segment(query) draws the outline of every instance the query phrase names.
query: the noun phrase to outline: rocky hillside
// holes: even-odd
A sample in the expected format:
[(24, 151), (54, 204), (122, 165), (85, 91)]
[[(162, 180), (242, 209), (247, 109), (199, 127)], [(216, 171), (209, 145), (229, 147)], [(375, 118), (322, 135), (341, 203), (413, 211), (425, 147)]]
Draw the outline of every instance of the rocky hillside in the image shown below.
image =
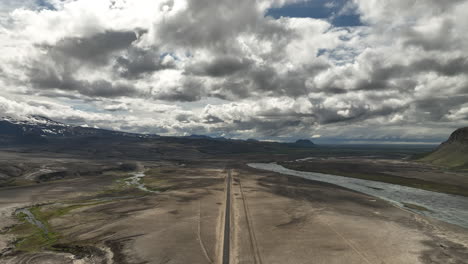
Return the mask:
[(457, 130), (453, 132), (447, 141), (442, 144), (449, 144), (451, 143), (468, 145), (468, 127), (464, 127), (464, 128), (457, 129)]
[(453, 168), (463, 168), (468, 169), (468, 127), (464, 127), (456, 130), (450, 136), (448, 140), (443, 143), (434, 151), (421, 159), (423, 161), (442, 166)]

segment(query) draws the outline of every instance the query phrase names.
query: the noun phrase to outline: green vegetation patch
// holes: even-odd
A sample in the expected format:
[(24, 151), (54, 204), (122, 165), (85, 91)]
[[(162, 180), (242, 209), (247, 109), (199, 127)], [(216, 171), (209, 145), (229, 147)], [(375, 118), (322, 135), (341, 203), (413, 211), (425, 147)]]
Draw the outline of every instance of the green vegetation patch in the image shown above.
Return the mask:
[(430, 163), (439, 166), (455, 169), (468, 170), (468, 146), (459, 144), (448, 144), (441, 147), (435, 151), (430, 153), (419, 159), (421, 161)]
[(46, 218), (43, 216), (39, 206), (36, 206), (29, 209), (29, 210), (36, 220), (40, 222), (46, 228), (44, 229), (28, 221), (28, 217), (25, 213), (21, 213), (17, 214), (18, 219), (22, 222), (20, 224), (13, 227), (9, 232), (19, 237), (14, 244), (17, 251), (31, 252), (35, 252), (46, 249), (50, 249), (50, 247), (58, 241), (59, 237), (57, 233), (53, 231)]
[(81, 208), (93, 206), (101, 204), (107, 203), (110, 201), (84, 201), (82, 202), (73, 204), (62, 207), (57, 207), (39, 210), (36, 214), (37, 214), (40, 220), (42, 222), (41, 220), (48, 221), (54, 218), (60, 217), (70, 213), (72, 211)]
[[(102, 204), (110, 201), (100, 201), (98, 202), (92, 202), (72, 204), (67, 206), (55, 207), (34, 206), (28, 209), (31, 214), (42, 226), (36, 225), (30, 221), (29, 217), (26, 213), (20, 212), (15, 216), (20, 220), (20, 224), (14, 226), (7, 232), (14, 235), (19, 238), (14, 242), (15, 250), (22, 252), (36, 252), (46, 250), (63, 252), (65, 247), (57, 247), (57, 245), (63, 237), (59, 233), (55, 232), (53, 228), (49, 223), (52, 219), (64, 216), (72, 211), (77, 209)], [(72, 248), (77, 248), (73, 246)]]

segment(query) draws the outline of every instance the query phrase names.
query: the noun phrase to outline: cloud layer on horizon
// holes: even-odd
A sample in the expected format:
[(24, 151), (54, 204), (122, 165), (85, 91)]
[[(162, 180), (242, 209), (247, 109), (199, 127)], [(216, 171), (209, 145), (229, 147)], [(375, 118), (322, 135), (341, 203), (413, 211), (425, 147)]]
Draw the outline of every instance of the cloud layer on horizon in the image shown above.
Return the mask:
[[(435, 141), (445, 138), (453, 129), (466, 125), (468, 118), (468, 18), (464, 13), (468, 8), (468, 0), (439, 1), (435, 0), (377, 0), (321, 1), (327, 7), (333, 8), (333, 17), (326, 18), (296, 17), (272, 17), (267, 15), (271, 7), (278, 11), (301, 0), (220, 0), (215, 2), (207, 0), (114, 0), (102, 1), (82, 0), (16, 1), (8, 0), (0, 4), (0, 86), (0, 115), (24, 116), (30, 114), (40, 114), (69, 123), (145, 133), (156, 133), (168, 135), (203, 134), (240, 138), (285, 139), (323, 137), (366, 140)], [(340, 15), (359, 16), (361, 23), (357, 26), (338, 26), (333, 23)]]

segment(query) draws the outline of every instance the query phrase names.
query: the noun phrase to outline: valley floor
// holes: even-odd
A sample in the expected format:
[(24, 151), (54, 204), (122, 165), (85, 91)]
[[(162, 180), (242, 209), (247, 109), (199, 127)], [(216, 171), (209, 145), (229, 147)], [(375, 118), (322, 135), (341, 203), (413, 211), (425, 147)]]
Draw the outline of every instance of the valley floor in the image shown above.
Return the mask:
[[(241, 161), (222, 159), (187, 161), (141, 161), (137, 163), (122, 163), (117, 160), (83, 160), (72, 157), (53, 158), (33, 157), (21, 154), (3, 153), (3, 165), (11, 162), (22, 163), (26, 172), (0, 189), (0, 263), (222, 263), (226, 263), (226, 252), (223, 248), (226, 234), (229, 245), (227, 260), (233, 263), (468, 263), (468, 230), (421, 216), (394, 206), (382, 200), (332, 185), (250, 168)], [(136, 172), (144, 173), (137, 186), (133, 180)], [(226, 215), (230, 218), (230, 229), (225, 231)], [(35, 221), (25, 213), (19, 208), (26, 208)], [(38, 168), (44, 171), (31, 176)], [(64, 168), (73, 170), (63, 174)], [(230, 195), (225, 192), (230, 184)]]

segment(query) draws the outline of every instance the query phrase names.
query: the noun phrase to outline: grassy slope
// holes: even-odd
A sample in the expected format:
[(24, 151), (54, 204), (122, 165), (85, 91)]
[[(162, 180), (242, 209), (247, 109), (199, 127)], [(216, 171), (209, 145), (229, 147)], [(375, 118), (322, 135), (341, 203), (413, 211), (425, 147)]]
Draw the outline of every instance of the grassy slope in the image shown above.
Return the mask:
[(433, 152), (420, 159), (421, 161), (430, 163), (436, 165), (451, 168), (464, 169), (468, 169), (468, 145), (459, 144), (455, 144), (447, 144), (443, 145)]

